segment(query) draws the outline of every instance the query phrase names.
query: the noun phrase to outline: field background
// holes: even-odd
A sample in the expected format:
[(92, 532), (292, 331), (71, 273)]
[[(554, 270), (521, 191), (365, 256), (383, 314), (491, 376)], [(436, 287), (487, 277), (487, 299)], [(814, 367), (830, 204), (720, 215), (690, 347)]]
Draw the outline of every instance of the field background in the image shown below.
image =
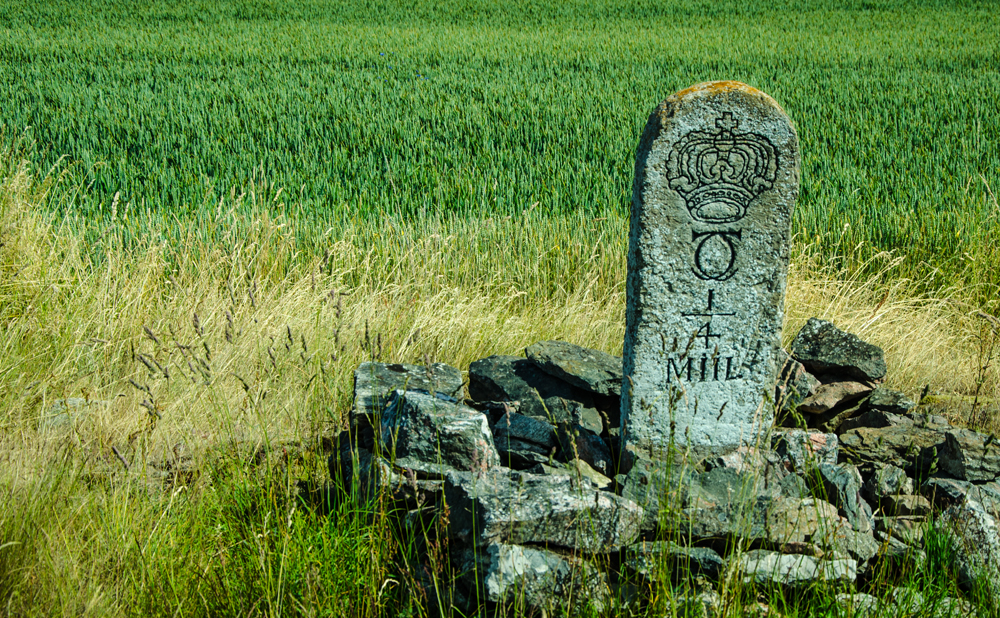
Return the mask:
[[(430, 611), (421, 569), (449, 585), (443, 564), (417, 564), (422, 531), (393, 529), (386, 505), (340, 501), (333, 514), (310, 508), (299, 490), (327, 483), (326, 455), (351, 401), (353, 371), (362, 361), (445, 362), (460, 368), (491, 354), (516, 354), (535, 341), (558, 338), (620, 355), (623, 337), (628, 216), (634, 150), (649, 111), (671, 92), (706, 79), (739, 79), (776, 97), (797, 125), (804, 159), (785, 314), (784, 342), (812, 315), (827, 319), (885, 349), (891, 388), (939, 397), (952, 421), (1000, 432), (1000, 323), (996, 319), (1000, 286), (1000, 15), (994, 2), (537, 1), (156, 2), (0, 0), (0, 615), (253, 615), (420, 616)], [(872, 592), (900, 584), (938, 598), (961, 593), (947, 568), (876, 577)], [(810, 597), (769, 599), (787, 616), (838, 615), (831, 589)], [(722, 591), (734, 617), (759, 597), (740, 586)], [(662, 590), (648, 615), (665, 615), (677, 591)]]
[[(53, 1), (0, 3), (0, 119), (8, 137), (26, 135), (38, 144), (42, 171), (61, 159), (72, 168), (78, 193), (56, 202), (58, 209), (96, 222), (131, 213), (132, 219), (199, 217), (232, 189), (262, 178), (283, 190), (296, 215), (329, 222), (391, 215), (401, 221), (444, 214), (470, 218), (517, 214), (531, 208), (547, 214), (627, 217), (635, 148), (649, 110), (669, 94), (699, 81), (735, 78), (769, 93), (784, 106), (799, 130), (802, 147), (802, 190), (794, 228), (802, 241), (822, 235), (824, 255), (865, 259), (880, 250), (903, 251), (936, 286), (952, 284), (999, 241), (1000, 216), (988, 188), (1000, 186), (1000, 17), (993, 2), (830, 1), (790, 2), (573, 1), (343, 2), (287, 1), (142, 2)], [(971, 280), (996, 286), (1000, 278), (979, 265)]]

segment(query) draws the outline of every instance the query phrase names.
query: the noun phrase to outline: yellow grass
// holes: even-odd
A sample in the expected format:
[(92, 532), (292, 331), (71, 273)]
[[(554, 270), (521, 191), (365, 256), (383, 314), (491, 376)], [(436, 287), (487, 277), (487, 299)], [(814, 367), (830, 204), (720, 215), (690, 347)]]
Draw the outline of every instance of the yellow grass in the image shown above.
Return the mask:
[[(620, 355), (624, 328), (627, 220), (540, 216), (530, 211), (517, 220), (344, 221), (326, 229), (301, 221), (276, 188), (260, 183), (220, 201), (208, 220), (179, 223), (168, 229), (131, 239), (142, 214), (116, 203), (114, 223), (102, 229), (69, 216), (56, 220), (44, 208), (64, 179), (51, 175), (40, 178), (14, 148), (5, 154), (0, 193), (0, 425), (0, 457), (29, 466), (43, 446), (73, 442), (94, 460), (112, 466), (139, 461), (166, 456), (178, 447), (196, 455), (217, 443), (307, 440), (337, 431), (349, 404), (354, 367), (368, 359), (401, 362), (442, 361), (466, 370), (471, 361), (495, 353), (517, 354), (534, 341), (558, 338)], [(785, 343), (811, 315), (826, 319), (884, 348), (889, 366), (888, 384), (916, 397), (926, 384), (934, 392), (976, 393), (995, 398), (999, 379), (980, 345), (992, 335), (958, 289), (942, 291), (940, 299), (916, 295), (914, 283), (893, 276), (902, 257), (881, 256), (881, 273), (865, 279), (818, 262), (811, 246), (796, 245), (787, 288)], [(72, 421), (40, 430), (55, 421), (53, 403), (73, 397), (93, 402), (71, 410)], [(181, 238), (175, 245), (159, 239)]]

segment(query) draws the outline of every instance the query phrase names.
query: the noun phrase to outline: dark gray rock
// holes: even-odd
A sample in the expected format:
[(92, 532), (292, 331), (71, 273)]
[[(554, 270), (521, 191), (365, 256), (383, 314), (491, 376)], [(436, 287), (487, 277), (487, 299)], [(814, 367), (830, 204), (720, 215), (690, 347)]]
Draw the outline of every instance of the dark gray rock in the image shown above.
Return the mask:
[(808, 371), (818, 376), (825, 374), (837, 374), (863, 381), (877, 381), (885, 377), (886, 369), (883, 350), (835, 327), (832, 323), (811, 317), (795, 337), (790, 347), (792, 357), (804, 365)]
[(795, 589), (809, 587), (819, 581), (834, 585), (849, 585), (854, 583), (857, 578), (857, 564), (855, 560), (845, 558), (829, 560), (821, 560), (805, 555), (790, 555), (764, 550), (754, 550), (740, 556), (739, 565), (744, 583), (767, 587), (778, 586)]
[(491, 356), (469, 364), (469, 397), (475, 402), (520, 402), (517, 410), (520, 414), (556, 424), (572, 421), (573, 406), (566, 402), (578, 402), (585, 408), (595, 409), (592, 396), (545, 372), (529, 359), (510, 356)]
[(652, 585), (664, 581), (682, 581), (691, 576), (702, 576), (712, 581), (719, 581), (724, 567), (724, 561), (718, 553), (710, 548), (702, 547), (684, 547), (672, 542), (661, 541), (639, 543), (627, 548), (625, 565), (633, 573), (640, 576)]
[(893, 537), (912, 547), (918, 548), (922, 545), (923, 535), (926, 524), (926, 518), (913, 516), (885, 516), (875, 518), (875, 526), (877, 535), (883, 539), (887, 536)]
[(925, 497), (939, 510), (943, 511), (949, 507), (963, 503), (973, 486), (970, 482), (947, 478), (930, 478), (923, 483), (920, 488), (921, 494)]
[(820, 494), (822, 498), (827, 500), (836, 506), (840, 512), (858, 532), (870, 532), (873, 528), (873, 517), (871, 508), (861, 497), (862, 478), (856, 467), (849, 464), (834, 465), (823, 463), (816, 467), (815, 476), (811, 475), (806, 476), (814, 482), (812, 489)]
[(461, 371), (444, 363), (436, 363), (426, 366), (392, 363), (365, 362), (354, 371), (354, 393), (353, 406), (350, 416), (350, 426), (355, 440), (358, 445), (370, 450), (374, 449), (373, 423), (378, 423), (372, 417), (381, 413), (388, 404), (393, 393), (397, 390), (409, 390), (446, 395), (456, 400), (463, 399), (463, 381)]
[(565, 462), (574, 459), (579, 459), (585, 462), (598, 471), (605, 475), (610, 476), (614, 475), (614, 469), (612, 456), (609, 446), (602, 438), (578, 424), (564, 425), (559, 426), (558, 434), (561, 447), (562, 458)]
[(874, 505), (879, 506), (886, 497), (899, 495), (912, 495), (914, 491), (913, 481), (908, 477), (903, 469), (890, 465), (876, 466), (874, 471), (862, 488), (862, 495)]
[(914, 426), (914, 421), (909, 417), (879, 410), (867, 410), (860, 413), (852, 418), (846, 419), (838, 426), (838, 431), (841, 433), (857, 428), (881, 428), (899, 426)]
[(881, 504), (881, 509), (884, 514), (890, 516), (910, 516), (925, 517), (930, 515), (932, 509), (931, 504), (927, 498), (917, 495), (889, 495), (884, 498)]
[(821, 384), (818, 379), (808, 372), (802, 364), (792, 358), (783, 349), (778, 352), (780, 371), (775, 393), (775, 399), (778, 409), (786, 411), (793, 409), (802, 401), (814, 394)]
[(775, 499), (769, 496), (760, 496), (749, 500), (710, 505), (702, 503), (698, 506), (684, 507), (678, 515), (675, 524), (682, 537), (692, 542), (709, 541), (724, 543), (729, 543), (736, 539), (741, 539), (749, 543), (759, 542), (768, 538), (769, 530), (768, 525)]
[(640, 506), (644, 513), (641, 525), (641, 529), (644, 535), (653, 535), (658, 528), (660, 513), (670, 510), (679, 510), (683, 505), (683, 494), (682, 487), (685, 479), (697, 471), (679, 464), (666, 465), (662, 462), (655, 461), (639, 454), (627, 452), (632, 458), (628, 472), (614, 477), (622, 487), (621, 495)]
[(516, 469), (526, 469), (540, 463), (548, 463), (553, 460), (557, 447), (557, 429), (548, 422), (508, 411), (493, 426), (494, 441), (503, 465)]
[(876, 428), (860, 427), (844, 432), (840, 437), (841, 460), (860, 466), (876, 467), (887, 464), (902, 468), (911, 476), (921, 477), (933, 470), (938, 451), (944, 440), (945, 427), (922, 427), (915, 424)]
[(479, 411), (426, 393), (395, 391), (381, 418), (381, 434), (383, 451), (394, 465), (425, 475), (441, 476), (451, 470), (486, 470), (501, 465), (486, 416)]
[(456, 542), (485, 546), (493, 543), (550, 545), (596, 553), (613, 552), (631, 543), (638, 537), (643, 514), (641, 508), (630, 500), (599, 490), (588, 481), (568, 477), (497, 471), (478, 476), (465, 472), (452, 472), (447, 475), (444, 489), (445, 499), (451, 510), (451, 536)]
[(548, 373), (586, 391), (601, 395), (620, 396), (623, 377), (622, 370), (622, 359), (603, 352), (560, 341), (543, 341), (529, 346), (526, 350), (526, 356)]
[(772, 435), (772, 447), (781, 458), (786, 468), (791, 472), (801, 473), (821, 463), (837, 464), (839, 449), (839, 441), (837, 435), (799, 429), (776, 429)]
[(953, 429), (945, 434), (944, 444), (938, 451), (940, 469), (958, 479), (974, 482), (991, 481), (1000, 477), (1000, 444), (995, 437), (966, 429)]
[(515, 470), (527, 470), (541, 464), (555, 463), (552, 452), (534, 443), (511, 438), (496, 441), (497, 451), (502, 465)]
[[(443, 489), (443, 481), (420, 479), (411, 471), (396, 471), (388, 461), (362, 448), (354, 447), (346, 440), (341, 443), (341, 448), (328, 459), (329, 470), (333, 484), (340, 495), (357, 504), (369, 504), (381, 495), (387, 495), (394, 503), (407, 509), (415, 509), (429, 507), (438, 503)], [(349, 432), (342, 432), (342, 436), (347, 437)]]
[(863, 407), (865, 411), (871, 410), (900, 415), (908, 413), (917, 403), (901, 392), (881, 387), (877, 387), (864, 402)]
[[(537, 612), (552, 615), (559, 614), (568, 609), (572, 615), (584, 614), (587, 607), (600, 612), (609, 605), (610, 591), (605, 574), (592, 563), (577, 556), (557, 553), (547, 549), (499, 543), (493, 543), (484, 548), (468, 549), (459, 561), (459, 568), (471, 582), (472, 587), (480, 591), (487, 602), (504, 606), (520, 615), (533, 615)], [(568, 601), (574, 604), (567, 608)]]
[(798, 405), (797, 410), (801, 412), (815, 415), (827, 413), (849, 405), (863, 398), (872, 391), (872, 386), (864, 383), (852, 381), (838, 381), (820, 385), (811, 396), (807, 397)]

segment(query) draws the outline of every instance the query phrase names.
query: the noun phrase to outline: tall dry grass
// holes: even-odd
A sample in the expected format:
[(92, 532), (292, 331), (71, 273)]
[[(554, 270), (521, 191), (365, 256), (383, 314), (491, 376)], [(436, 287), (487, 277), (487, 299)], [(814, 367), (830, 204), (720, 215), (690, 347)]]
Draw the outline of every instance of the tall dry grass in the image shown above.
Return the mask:
[[(72, 191), (60, 191), (64, 216), (50, 215), (52, 197), (69, 178), (34, 170), (23, 146), (15, 143), (3, 154), (0, 193), (0, 420), (5, 457), (21, 452), (28, 461), (39, 444), (70, 438), (98, 458), (130, 461), (173, 452), (180, 445), (191, 453), (221, 441), (253, 442), (307, 439), (336, 430), (349, 403), (353, 368), (372, 357), (393, 362), (442, 361), (465, 369), (472, 360), (496, 353), (518, 353), (536, 340), (559, 338), (620, 355), (624, 327), (626, 219), (542, 216), (530, 210), (518, 218), (471, 220), (432, 218), (406, 222), (390, 216), (317, 225), (284, 201), (282, 192), (262, 181), (218, 201), (212, 216), (135, 237), (143, 212), (115, 203), (111, 220), (101, 225), (72, 216)], [(916, 396), (922, 389), (997, 396), (997, 370), (982, 353), (983, 331), (961, 288), (942, 290), (939, 297), (916, 294), (919, 283), (894, 276), (905, 257), (881, 255), (877, 275), (859, 279), (850, 269), (820, 263), (814, 246), (797, 245), (789, 274), (785, 335), (786, 343), (808, 317), (819, 316), (884, 348), (889, 366), (888, 384)], [(56, 404), (73, 398), (86, 402), (66, 411)]]

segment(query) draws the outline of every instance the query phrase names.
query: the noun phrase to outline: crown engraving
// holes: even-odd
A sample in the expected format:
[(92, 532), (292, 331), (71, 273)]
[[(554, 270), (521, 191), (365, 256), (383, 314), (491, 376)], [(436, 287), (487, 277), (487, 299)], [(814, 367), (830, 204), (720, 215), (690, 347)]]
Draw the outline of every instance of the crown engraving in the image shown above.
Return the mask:
[(674, 145), (667, 160), (667, 175), (670, 187), (682, 196), (690, 213), (696, 220), (711, 223), (726, 223), (736, 221), (744, 217), (751, 202), (762, 193), (773, 187), (778, 167), (778, 151), (767, 138), (759, 134), (734, 132), (739, 123), (729, 111), (716, 120), (717, 131), (693, 131), (687, 134)]

